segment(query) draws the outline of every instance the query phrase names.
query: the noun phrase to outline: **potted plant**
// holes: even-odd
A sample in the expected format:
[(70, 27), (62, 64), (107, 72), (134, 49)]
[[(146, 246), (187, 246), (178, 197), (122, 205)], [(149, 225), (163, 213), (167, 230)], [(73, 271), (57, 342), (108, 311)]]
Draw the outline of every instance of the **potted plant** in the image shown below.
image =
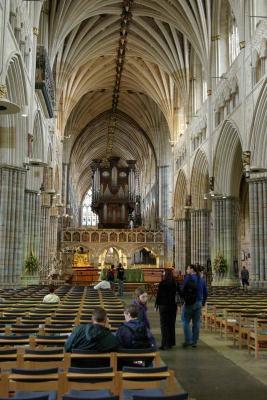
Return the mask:
[(218, 276), (223, 276), (227, 271), (227, 263), (223, 255), (219, 254), (214, 258), (213, 268), (216, 274), (220, 275)]
[(32, 251), (31, 251), (28, 257), (26, 258), (24, 266), (24, 275), (21, 277), (22, 283), (26, 285), (31, 284), (38, 284), (39, 282), (39, 277), (38, 273), (40, 264), (38, 258), (34, 255)]

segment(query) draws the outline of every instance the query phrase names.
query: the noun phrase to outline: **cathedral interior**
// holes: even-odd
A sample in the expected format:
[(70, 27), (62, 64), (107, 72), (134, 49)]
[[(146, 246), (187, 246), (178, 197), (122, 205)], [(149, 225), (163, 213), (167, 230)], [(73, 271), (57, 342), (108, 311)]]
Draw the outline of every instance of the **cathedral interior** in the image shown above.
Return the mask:
[[(114, 238), (116, 229), (162, 233), (162, 240), (145, 244), (135, 236), (136, 245), (128, 252), (118, 245), (113, 248), (125, 265), (133, 265), (133, 254), (144, 249), (156, 257), (158, 266), (172, 266), (183, 272), (190, 261), (210, 269), (215, 284), (236, 285), (242, 265), (247, 267), (254, 286), (265, 286), (267, 271), (267, 254), (265, 246), (267, 236), (266, 191), (266, 57), (267, 53), (266, 30), (266, 0), (176, 1), (93, 1), (79, 0), (37, 1), (1, 0), (1, 33), (0, 180), (0, 247), (0, 275), (2, 284), (19, 285), (25, 262), (32, 255), (37, 258), (43, 274), (51, 270), (66, 248), (82, 246), (89, 252), (91, 237), (79, 237), (79, 229), (109, 229), (102, 238), (105, 245), (88, 261), (97, 267)], [(218, 257), (227, 265), (227, 271), (220, 277), (215, 266)], [(64, 237), (72, 236), (67, 247)]]
[(48, 282), (48, 277), (55, 275), (60, 282), (90, 282), (98, 278), (101, 270), (112, 264), (122, 263), (125, 269), (174, 268), (184, 274), (189, 263), (202, 266), (211, 287), (231, 290), (240, 286), (241, 271), (245, 266), (249, 273), (251, 290), (264, 290), (267, 283), (267, 0), (0, 0), (0, 286), (4, 288), (19, 288), (31, 283)]

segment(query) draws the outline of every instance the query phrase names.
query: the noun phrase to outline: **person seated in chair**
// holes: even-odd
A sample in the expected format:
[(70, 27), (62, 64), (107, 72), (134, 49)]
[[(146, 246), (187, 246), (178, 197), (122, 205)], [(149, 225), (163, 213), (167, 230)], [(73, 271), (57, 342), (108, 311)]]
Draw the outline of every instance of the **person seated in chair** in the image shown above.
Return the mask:
[(156, 342), (154, 337), (148, 328), (145, 326), (144, 322), (141, 322), (138, 317), (139, 315), (139, 306), (135, 304), (131, 304), (126, 307), (124, 311), (125, 321), (118, 329), (116, 333), (116, 337), (118, 338), (121, 347), (129, 349), (146, 349), (156, 347)]
[(107, 281), (107, 280), (103, 280), (101, 281), (94, 286), (95, 291), (96, 290), (101, 289), (110, 289), (111, 287), (110, 282)]
[(44, 295), (43, 302), (44, 303), (59, 303), (60, 301), (59, 295), (58, 297), (54, 292), (55, 292), (55, 287), (51, 286), (49, 289), (49, 294), (45, 296)]
[(119, 345), (119, 342), (116, 336), (115, 337), (107, 326), (107, 314), (105, 310), (100, 307), (96, 307), (92, 314), (92, 323), (88, 324), (84, 324), (77, 326), (67, 340), (65, 344), (65, 348), (66, 352), (71, 352), (75, 350), (83, 350), (105, 352), (113, 351), (117, 349)]

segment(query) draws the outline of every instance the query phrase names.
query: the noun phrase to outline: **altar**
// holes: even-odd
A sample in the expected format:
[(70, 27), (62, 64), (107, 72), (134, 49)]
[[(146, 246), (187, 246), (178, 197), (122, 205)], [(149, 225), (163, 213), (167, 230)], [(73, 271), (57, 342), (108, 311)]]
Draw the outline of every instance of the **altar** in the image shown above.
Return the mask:
[(80, 249), (74, 254), (73, 259), (73, 276), (72, 281), (74, 284), (81, 285), (86, 285), (91, 283), (96, 282), (99, 280), (99, 271), (97, 267), (90, 266), (89, 263), (88, 253), (84, 253), (83, 249)]

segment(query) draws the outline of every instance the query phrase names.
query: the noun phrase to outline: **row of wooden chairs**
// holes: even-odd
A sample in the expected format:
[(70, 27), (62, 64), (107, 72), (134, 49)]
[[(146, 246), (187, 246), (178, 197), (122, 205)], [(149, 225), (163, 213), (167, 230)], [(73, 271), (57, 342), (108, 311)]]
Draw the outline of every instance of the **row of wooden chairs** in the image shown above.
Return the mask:
[(253, 352), (256, 359), (258, 358), (260, 353), (267, 350), (267, 315), (265, 301), (259, 303), (255, 302), (255, 298), (249, 305), (245, 304), (235, 304), (234, 299), (232, 299), (232, 303), (224, 302), (216, 302), (216, 306), (214, 305), (207, 304), (203, 313), (203, 323), (205, 328), (213, 332), (218, 332), (222, 338), (230, 338), (233, 342), (234, 346), (236, 346), (240, 349), (245, 345), (250, 353)]
[(71, 368), (66, 372), (61, 372), (56, 368), (41, 370), (12, 369), (10, 373), (2, 373), (0, 383), (0, 396), (8, 396), (10, 392), (23, 391), (29, 392), (30, 391), (56, 391), (58, 400), (63, 394), (73, 390), (82, 390), (87, 391), (105, 389), (116, 395), (123, 395), (124, 390), (137, 390), (144, 389), (152, 391), (152, 393), (162, 393), (162, 389), (167, 394), (172, 394), (177, 392), (177, 388), (174, 376), (174, 372), (166, 367), (152, 368), (133, 368), (129, 367), (122, 371), (114, 372), (112, 368), (95, 368), (89, 369)]
[(152, 365), (155, 367), (160, 367), (160, 353), (154, 349), (146, 349), (138, 350), (122, 349), (118, 352), (102, 353), (98, 353), (86, 351), (75, 351), (71, 353), (65, 353), (63, 348), (53, 348), (33, 349), (22, 347), (18, 348), (0, 349), (0, 369), (5, 371), (14, 368), (37, 368), (41, 365), (46, 368), (55, 367), (59, 368), (65, 371), (70, 367), (74, 365), (76, 366), (91, 367), (96, 365), (112, 367), (115, 372), (123, 365), (135, 365)]

